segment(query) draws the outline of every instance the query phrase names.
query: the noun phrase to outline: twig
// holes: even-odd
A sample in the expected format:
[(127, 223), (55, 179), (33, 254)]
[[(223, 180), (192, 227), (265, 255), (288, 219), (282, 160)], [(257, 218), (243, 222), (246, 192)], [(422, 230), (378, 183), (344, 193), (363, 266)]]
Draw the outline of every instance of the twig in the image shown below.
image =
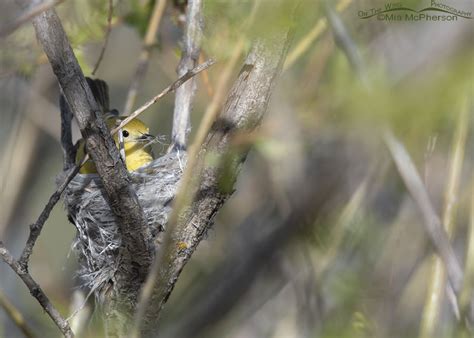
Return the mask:
[[(198, 62), (202, 37), (203, 22), (202, 13), (202, 0), (190, 0), (187, 5), (186, 14), (186, 24), (184, 40), (181, 59), (177, 70), (178, 76), (181, 76), (196, 66)], [(172, 132), (172, 143), (169, 149), (185, 149), (187, 142), (187, 135), (189, 134), (190, 116), (193, 100), (196, 90), (196, 81), (192, 79), (176, 90)]]
[(35, 297), (40, 304), (57, 326), (65, 337), (75, 337), (69, 326), (67, 322), (60, 314), (52, 304), (48, 298), (40, 287), (27, 271), (16, 261), (10, 253), (4, 246), (0, 240), (0, 255), (3, 259), (11, 268), (22, 280), (29, 290), (32, 296)]
[[(461, 108), (453, 141), (449, 172), (449, 176), (445, 193), (445, 201), (443, 215), (443, 224), (449, 237), (452, 237), (455, 229), (455, 215), (460, 183), (462, 166), (463, 165), (465, 148), (469, 122), (469, 109), (466, 97)], [(430, 338), (435, 334), (440, 313), (445, 289), (445, 270), (442, 261), (438, 258), (434, 258), (432, 269), (431, 278), (428, 279), (430, 283), (427, 292), (425, 306), (422, 319), (420, 337)], [(459, 320), (459, 312), (455, 315)]]
[(26, 337), (31, 338), (35, 337), (33, 331), (25, 320), (25, 319), (21, 312), (9, 301), (0, 289), (0, 305), (5, 311), (15, 324), (23, 333)]
[(450, 243), (448, 235), (442, 225), (441, 221), (436, 212), (430, 200), (429, 196), (415, 167), (409, 155), (401, 143), (395, 137), (391, 132), (384, 133), (384, 141), (388, 148), (400, 174), (408, 190), (422, 213), (424, 220), (425, 229), (436, 251), (446, 266), (449, 281), (455, 293), (458, 294), (462, 285), (463, 273), (459, 262)]
[(52, 0), (46, 1), (41, 3), (33, 8), (29, 10), (18, 18), (11, 24), (4, 28), (0, 30), (0, 38), (10, 35), (12, 33), (22, 25), (32, 19), (36, 16), (49, 9), (63, 2), (65, 0)]
[(113, 7), (113, 0), (109, 0), (107, 23), (107, 29), (105, 34), (103, 46), (102, 46), (100, 54), (91, 74), (94, 76), (103, 58), (108, 42), (112, 27)]
[(113, 129), (109, 134), (114, 135), (118, 130), (122, 128), (132, 120), (138, 116), (164, 96), (170, 92), (174, 91), (190, 79), (204, 70), (216, 63), (213, 59), (209, 59), (204, 63), (197, 66), (193, 69), (185, 74), (170, 85), (157, 95), (148, 101), (139, 108), (137, 109), (121, 122), (120, 125)]
[(76, 166), (70, 169), (64, 180), (61, 184), (51, 196), (48, 202), (39, 216), (36, 222), (30, 226), (30, 231), (29, 236), (18, 263), (24, 271), (28, 271), (28, 262), (33, 250), (33, 248), (40, 234), (44, 224), (48, 218), (50, 213), (56, 204), (59, 200), (62, 193), (65, 189), (69, 183), (75, 176), (79, 172), (80, 166)]
[(146, 73), (151, 55), (152, 49), (155, 44), (157, 32), (164, 12), (166, 7), (167, 0), (157, 0), (155, 3), (152, 16), (149, 22), (144, 40), (143, 46), (132, 81), (130, 85), (122, 115), (129, 115), (135, 103), (140, 85)]

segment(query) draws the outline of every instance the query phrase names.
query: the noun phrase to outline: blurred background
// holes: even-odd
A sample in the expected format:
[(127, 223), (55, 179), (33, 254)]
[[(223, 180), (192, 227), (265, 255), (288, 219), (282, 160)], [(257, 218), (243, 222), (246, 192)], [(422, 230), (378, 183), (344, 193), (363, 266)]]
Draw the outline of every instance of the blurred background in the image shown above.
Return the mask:
[[(235, 193), (218, 214), (216, 221), (184, 270), (162, 314), (162, 331), (167, 336), (224, 337), (368, 337), (461, 336), (461, 331), (442, 287), (437, 305), (431, 302), (433, 280), (437, 279), (434, 256), (417, 204), (410, 196), (383, 141), (381, 131), (390, 127), (411, 156), (440, 218), (452, 224), (452, 243), (463, 268), (465, 264), (470, 230), (474, 224), (472, 207), (473, 125), (474, 19), (458, 17), (455, 21), (398, 21), (379, 17), (361, 18), (361, 12), (386, 7), (384, 0), (302, 1), (296, 11), (293, 38), (261, 129), (248, 137), (253, 147), (236, 184)], [(62, 170), (57, 83), (45, 56), (36, 42), (32, 26), (28, 22), (9, 35), (0, 35), (0, 238), (14, 255), (20, 255), (28, 234), (28, 225), (34, 222), (56, 187), (55, 178)], [(220, 75), (241, 39), (245, 45), (239, 56), (242, 62), (254, 39), (269, 33), (278, 21), (288, 20), (294, 1), (253, 0), (205, 0), (204, 5), (204, 39), (202, 43), (202, 60), (212, 57), (219, 62), (199, 77), (191, 126), (196, 127), (215, 92)], [(112, 107), (123, 111), (130, 83), (133, 78), (155, 0), (114, 0), (110, 34), (102, 60), (94, 76), (108, 81)], [(44, 228), (30, 262), (30, 272), (64, 316), (70, 316), (75, 280), (76, 259), (71, 247), (76, 228), (69, 223), (62, 204), (58, 202)], [(145, 78), (142, 82), (134, 108), (138, 107), (177, 78), (175, 70), (180, 58), (186, 0), (168, 0), (164, 9)], [(67, 0), (56, 6), (84, 73), (90, 77), (106, 39), (109, 1)], [(27, 322), (39, 336), (58, 336), (58, 332), (34, 298), (7, 265), (0, 262), (0, 292), (23, 313)], [(168, 95), (141, 115), (153, 134), (164, 135), (165, 143), (156, 145), (155, 154), (164, 153), (170, 138), (174, 96)], [(12, 1), (0, 2), (0, 32), (5, 32), (24, 12)], [(20, 337), (24, 336), (0, 307), (0, 337)], [(472, 0), (447, 0), (443, 3), (464, 12), (474, 12)], [(403, 1), (403, 6), (420, 10), (432, 5), (431, 0)], [(98, 318), (93, 319), (86, 332), (87, 337), (102, 337)], [(434, 306), (439, 306), (437, 320), (427, 319)], [(238, 62), (232, 82), (243, 64)], [(460, 170), (452, 169), (455, 160)], [(75, 140), (80, 137), (76, 125)]]

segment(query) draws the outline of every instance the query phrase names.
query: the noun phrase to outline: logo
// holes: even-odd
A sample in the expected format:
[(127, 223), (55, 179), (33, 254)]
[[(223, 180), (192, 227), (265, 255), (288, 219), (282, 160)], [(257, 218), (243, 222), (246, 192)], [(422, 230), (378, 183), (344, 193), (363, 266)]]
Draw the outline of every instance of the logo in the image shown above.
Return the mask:
[(430, 6), (418, 10), (406, 7), (402, 2), (393, 3), (391, 2), (385, 3), (384, 7), (375, 7), (364, 10), (359, 10), (358, 15), (360, 19), (368, 19), (372, 18), (381, 21), (457, 21), (463, 19), (472, 19), (472, 12), (463, 9), (457, 8), (452, 5), (444, 3), (438, 0), (430, 0)]

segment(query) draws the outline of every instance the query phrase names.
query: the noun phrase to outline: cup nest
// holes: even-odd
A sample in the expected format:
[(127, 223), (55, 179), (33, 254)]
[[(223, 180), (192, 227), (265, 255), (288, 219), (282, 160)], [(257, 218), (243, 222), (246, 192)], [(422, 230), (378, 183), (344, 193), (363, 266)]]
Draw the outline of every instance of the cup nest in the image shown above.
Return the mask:
[[(77, 273), (81, 285), (98, 296), (103, 288), (113, 279), (118, 267), (117, 263), (121, 239), (116, 218), (105, 199), (105, 192), (100, 177), (96, 174), (78, 174), (70, 183), (64, 193), (64, 203), (71, 220), (77, 229), (77, 233), (72, 246), (78, 258), (79, 266)], [(144, 212), (146, 216), (151, 236), (148, 240), (154, 242), (164, 229), (171, 209), (171, 205), (176, 193), (179, 180), (181, 178), (186, 161), (186, 153), (180, 152), (169, 153), (155, 160), (148, 165), (130, 174), (132, 183)]]

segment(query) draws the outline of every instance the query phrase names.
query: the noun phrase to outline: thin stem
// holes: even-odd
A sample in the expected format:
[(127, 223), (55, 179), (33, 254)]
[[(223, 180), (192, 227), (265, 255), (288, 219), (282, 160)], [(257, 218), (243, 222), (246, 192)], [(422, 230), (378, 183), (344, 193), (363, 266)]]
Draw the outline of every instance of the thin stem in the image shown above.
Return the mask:
[(204, 63), (197, 66), (193, 69), (178, 79), (170, 85), (157, 95), (148, 101), (139, 108), (137, 109), (121, 122), (120, 125), (115, 128), (111, 131), (111, 135), (114, 135), (118, 130), (122, 128), (132, 120), (138, 116), (164, 96), (169, 93), (174, 91), (184, 83), (190, 79), (204, 70), (216, 63), (213, 59), (209, 59)]
[(102, 46), (100, 54), (93, 69), (92, 74), (93, 75), (95, 75), (96, 71), (97, 71), (104, 56), (105, 52), (109, 39), (112, 27), (113, 7), (113, 0), (109, 0), (107, 23), (107, 29), (105, 35), (103, 46)]

